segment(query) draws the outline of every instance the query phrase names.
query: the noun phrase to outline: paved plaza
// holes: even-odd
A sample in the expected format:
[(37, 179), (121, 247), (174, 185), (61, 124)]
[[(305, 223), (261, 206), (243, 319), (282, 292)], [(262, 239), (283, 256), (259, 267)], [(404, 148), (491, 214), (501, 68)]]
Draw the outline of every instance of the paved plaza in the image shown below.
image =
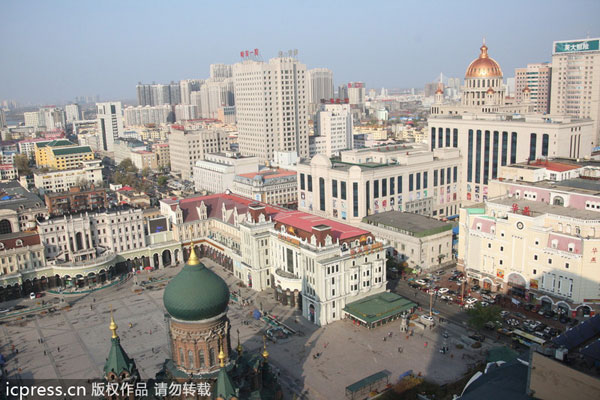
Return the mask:
[[(153, 378), (169, 354), (162, 299), (163, 285), (137, 293), (133, 292), (134, 280), (121, 285), (104, 289), (91, 294), (67, 297), (71, 307), (61, 308), (51, 314), (30, 316), (20, 320), (5, 321), (1, 325), (1, 352), (7, 360), (6, 368), (10, 377), (20, 377), (26, 379), (51, 379), (100, 378), (110, 346), (109, 318), (112, 305), (122, 346), (135, 361), (143, 379)], [(298, 311), (276, 304), (271, 291), (256, 293), (242, 287), (242, 297), (276, 316), (301, 334), (268, 345), (271, 362), (281, 370), (281, 380), (289, 393), (290, 388), (298, 393), (303, 392), (311, 399), (344, 398), (344, 387), (378, 371), (385, 370), (390, 371), (392, 382), (405, 371), (412, 370), (438, 383), (451, 382), (465, 373), (468, 365), (483, 357), (480, 350), (457, 350), (453, 342), (462, 334), (461, 329), (452, 326), (426, 331), (423, 336), (416, 330), (413, 336), (409, 338), (399, 332), (399, 321), (374, 330), (353, 326), (349, 321), (341, 321), (319, 329), (298, 315)], [(267, 324), (251, 318), (254, 307), (231, 304), (228, 314), (232, 324), (231, 337), (232, 347), (237, 346), (237, 330), (245, 351), (257, 352), (262, 346), (262, 336)], [(233, 292), (240, 290), (234, 277), (212, 261), (203, 258), (204, 263), (224, 278)], [(152, 272), (145, 272), (137, 281), (151, 277), (163, 279), (178, 273), (180, 266)], [(445, 342), (452, 350), (444, 355), (438, 351)], [(442, 329), (451, 333), (447, 340), (441, 337)], [(34, 300), (24, 299), (20, 303), (33, 305)], [(391, 330), (392, 336), (383, 340)], [(18, 354), (12, 351), (13, 344)]]

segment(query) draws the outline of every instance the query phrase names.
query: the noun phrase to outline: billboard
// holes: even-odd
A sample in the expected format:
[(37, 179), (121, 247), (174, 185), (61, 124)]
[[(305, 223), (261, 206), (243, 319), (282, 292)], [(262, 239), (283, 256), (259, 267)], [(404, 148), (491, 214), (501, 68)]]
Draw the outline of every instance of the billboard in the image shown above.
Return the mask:
[(587, 51), (598, 51), (600, 48), (600, 39), (592, 39), (590, 40), (585, 40), (566, 42), (554, 42), (554, 54), (561, 53), (586, 52)]
[(149, 220), (149, 230), (150, 234), (163, 232), (168, 231), (168, 222), (166, 218), (165, 217), (162, 217), (158, 218)]

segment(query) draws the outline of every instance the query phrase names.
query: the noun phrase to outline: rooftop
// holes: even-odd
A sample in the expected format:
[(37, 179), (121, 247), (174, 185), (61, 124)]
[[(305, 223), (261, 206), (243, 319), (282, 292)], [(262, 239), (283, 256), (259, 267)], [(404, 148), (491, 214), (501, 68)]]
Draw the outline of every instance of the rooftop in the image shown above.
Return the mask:
[(376, 294), (348, 304), (344, 307), (344, 311), (350, 314), (356, 318), (368, 324), (370, 324), (388, 317), (399, 314), (412, 308), (418, 306), (408, 299), (391, 292), (385, 292)]
[(452, 224), (418, 214), (399, 211), (389, 211), (375, 214), (363, 218), (363, 222), (373, 225), (391, 227), (412, 233), (418, 237), (427, 236), (438, 233), (451, 230)]
[(53, 154), (58, 156), (63, 155), (67, 155), (81, 153), (91, 153), (92, 151), (90, 147), (88, 146), (75, 146), (73, 147), (65, 147), (53, 149), (52, 150)]
[(263, 170), (255, 173), (251, 173), (239, 174), (238, 176), (252, 179), (256, 177), (256, 176), (260, 176), (266, 180), (271, 179), (290, 176), (296, 176), (296, 171), (281, 169), (273, 169)]
[(36, 195), (26, 190), (16, 181), (9, 181), (11, 182), (0, 183), (0, 209), (6, 209), (19, 210), (22, 205), (24, 209), (34, 208), (45, 208), (43, 200)]
[(582, 168), (582, 166), (580, 165), (568, 163), (552, 161), (544, 160), (538, 160), (528, 163), (524, 163), (512, 164), (510, 167), (529, 169), (546, 169), (552, 171), (559, 172), (563, 172), (575, 169)]
[(493, 204), (497, 204), (512, 207), (514, 203), (519, 206), (519, 210), (523, 210), (525, 207), (529, 207), (531, 216), (535, 217), (544, 214), (550, 214), (563, 216), (586, 220), (595, 220), (600, 221), (600, 213), (598, 212), (548, 204), (543, 202), (505, 197), (506, 198), (497, 198), (488, 200), (488, 205)]
[(546, 180), (537, 182), (504, 180), (504, 182), (519, 184), (526, 186), (538, 187), (539, 188), (551, 190), (561, 190), (573, 193), (595, 196), (600, 196), (600, 180), (590, 179), (585, 179), (580, 177), (556, 182)]
[(370, 232), (356, 227), (339, 222), (303, 212), (297, 211), (288, 211), (276, 214), (274, 218), (275, 221), (307, 232), (312, 232), (312, 227), (319, 227), (321, 229), (320, 225), (325, 225), (331, 227), (331, 235), (334, 241), (337, 239), (342, 240), (356, 237), (364, 235), (370, 235)]
[[(36, 232), (17, 232), (0, 235), (0, 243), (2, 243), (2, 250), (7, 250), (19, 247), (24, 247), (38, 245), (41, 243), (39, 234)], [(17, 240), (21, 240), (22, 244), (17, 245)]]

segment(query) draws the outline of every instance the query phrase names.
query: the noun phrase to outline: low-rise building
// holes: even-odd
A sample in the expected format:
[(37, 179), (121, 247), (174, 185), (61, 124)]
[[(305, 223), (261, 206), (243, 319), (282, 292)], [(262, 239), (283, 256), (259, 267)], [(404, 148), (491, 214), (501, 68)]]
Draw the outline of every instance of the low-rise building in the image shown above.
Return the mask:
[(150, 198), (147, 194), (135, 191), (134, 189), (128, 186), (124, 186), (116, 191), (118, 205), (126, 205), (137, 208), (145, 208), (150, 207), (151, 203)]
[(196, 161), (193, 172), (193, 177), (196, 191), (201, 191), (203, 190), (214, 193), (220, 193), (226, 190), (233, 190), (233, 185), (234, 177), (239, 174), (258, 172), (259, 166), (259, 161), (258, 157), (243, 157), (239, 153), (227, 152), (225, 153), (218, 153), (206, 155), (204, 160)]
[(530, 302), (539, 301), (545, 307), (561, 308), (568, 312), (588, 314), (594, 309), (598, 312), (598, 288), (600, 284), (597, 267), (600, 262), (598, 251), (600, 247), (600, 213), (592, 211), (513, 197), (495, 198), (483, 204), (461, 209), (460, 216), (460, 231), (458, 253), (458, 265), (464, 269), (469, 280), (491, 290), (505, 292)]
[(101, 185), (103, 181), (101, 160), (90, 160), (81, 162), (80, 167), (75, 169), (60, 170), (54, 171), (44, 171), (38, 170), (33, 172), (34, 186), (39, 189), (42, 189), (47, 192), (55, 192), (67, 190), (72, 187), (87, 184)]
[(38, 219), (43, 218), (48, 215), (47, 210), (42, 199), (25, 189), (16, 181), (9, 181), (7, 182), (0, 182), (0, 235), (3, 234), (22, 231), (35, 230)]
[(386, 286), (385, 251), (381, 242), (376, 241), (371, 233), (363, 229), (302, 212), (289, 210), (256, 202), (248, 198), (231, 194), (217, 194), (177, 200), (167, 199), (161, 201), (161, 211), (173, 225), (174, 235), (184, 243), (196, 242), (199, 254), (208, 256), (217, 260), (253, 290), (261, 291), (270, 288), (275, 289), (275, 298), (283, 304), (302, 309), (303, 316), (317, 325), (324, 325), (343, 318), (346, 304), (384, 292)]
[(120, 164), (124, 160), (128, 158), (131, 159), (131, 151), (143, 151), (147, 150), (147, 145), (143, 142), (139, 140), (133, 139), (117, 138), (114, 142), (114, 156), (115, 164)]
[(47, 143), (41, 142), (35, 142), (36, 149), (35, 156), (37, 166), (41, 168), (45, 167), (62, 170), (77, 168), (81, 162), (95, 159), (92, 149), (88, 146), (78, 146), (67, 140), (55, 140)]
[(40, 236), (35, 232), (15, 232), (6, 234), (0, 235), (0, 286), (5, 287), (9, 287), (15, 283), (23, 281), (23, 277), (35, 277), (37, 272), (45, 267), (44, 248), (40, 241)]
[(157, 158), (155, 153), (150, 151), (143, 150), (130, 151), (130, 158), (132, 162), (140, 171), (146, 169), (153, 170), (157, 170), (158, 168)]
[(17, 178), (18, 174), (18, 172), (14, 164), (0, 164), (0, 180), (4, 181), (13, 180)]
[(235, 176), (233, 183), (232, 192), (244, 196), (269, 204), (280, 205), (295, 205), (298, 203), (297, 180), (297, 173), (294, 171), (276, 168), (277, 169), (264, 169), (260, 171), (241, 174)]
[(49, 215), (54, 216), (94, 210), (108, 208), (108, 202), (107, 191), (103, 188), (96, 188), (92, 184), (89, 190), (82, 190), (80, 187), (74, 186), (65, 191), (45, 194), (45, 200)]
[(417, 214), (395, 211), (390, 211), (367, 216), (363, 220), (359, 227), (369, 231), (385, 244), (388, 257), (393, 258), (413, 269), (418, 268), (425, 271), (430, 271), (440, 267), (452, 260), (452, 224)]

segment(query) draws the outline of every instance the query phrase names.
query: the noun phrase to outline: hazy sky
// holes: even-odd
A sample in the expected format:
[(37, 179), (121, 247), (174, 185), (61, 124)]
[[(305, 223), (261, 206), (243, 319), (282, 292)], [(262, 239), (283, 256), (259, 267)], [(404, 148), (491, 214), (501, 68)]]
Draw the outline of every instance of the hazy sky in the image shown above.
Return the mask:
[(441, 73), (462, 78), (468, 65), (478, 55), (482, 37), (486, 37), (490, 55), (500, 63), (505, 77), (514, 76), (514, 68), (533, 62), (551, 61), (552, 41), (600, 36), (600, 0), (438, 1), (347, 1), (284, 1), (236, 0), (222, 1), (45, 0), (41, 1), (2, 0), (0, 19), (0, 99), (45, 103), (72, 100), (75, 96), (98, 95), (104, 100), (134, 98), (137, 81), (164, 83), (174, 80), (208, 77), (210, 63), (234, 63), (239, 61), (239, 50), (258, 48), (265, 59), (277, 56), (279, 50), (298, 49), (300, 60), (310, 68), (325, 67), (333, 70), (336, 84), (349, 81), (364, 81), (369, 88), (421, 87)]

